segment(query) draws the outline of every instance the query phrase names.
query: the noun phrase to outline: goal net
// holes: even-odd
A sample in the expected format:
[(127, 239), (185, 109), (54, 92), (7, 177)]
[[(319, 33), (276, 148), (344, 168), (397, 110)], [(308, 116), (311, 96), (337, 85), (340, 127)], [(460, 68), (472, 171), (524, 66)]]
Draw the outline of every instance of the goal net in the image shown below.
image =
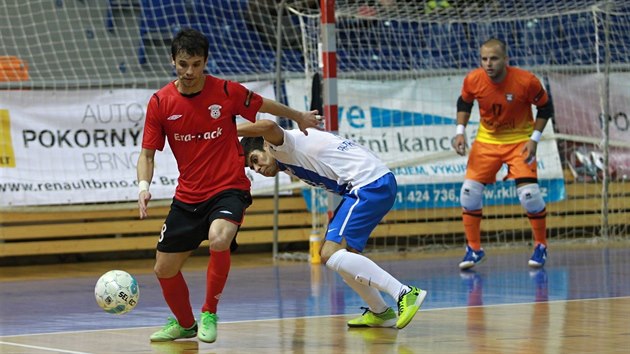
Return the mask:
[[(509, 64), (527, 69), (536, 74), (554, 99), (555, 117), (548, 125), (538, 149), (539, 182), (547, 204), (548, 235), (552, 239), (572, 240), (595, 236), (627, 236), (630, 218), (628, 184), (630, 161), (629, 103), (630, 77), (628, 51), (630, 43), (630, 7), (626, 4), (590, 1), (556, 2), (527, 1), (447, 2), (397, 2), (337, 1), (335, 9), (339, 134), (363, 143), (384, 159), (397, 175), (399, 190), (394, 208), (375, 231), (370, 241), (372, 250), (457, 245), (464, 243), (459, 196), (467, 159), (456, 155), (451, 146), (455, 126), (456, 104), (465, 74), (479, 65), (479, 46), (489, 38), (499, 38), (508, 44)], [(531, 231), (525, 212), (519, 203), (513, 181), (505, 181), (505, 168), (498, 173), (496, 183), (485, 188), (482, 228), (482, 242), (532, 242)], [(320, 63), (321, 29), (318, 15), (299, 14), (300, 22), (305, 33), (306, 73), (318, 72)], [(311, 84), (308, 80), (288, 80), (288, 92), (296, 92), (291, 102), (296, 105), (305, 100), (300, 92), (308, 92)], [(480, 120), (476, 104), (467, 132), (469, 142), (474, 138)], [(324, 228), (327, 210), (327, 195), (319, 194), (317, 212)]]

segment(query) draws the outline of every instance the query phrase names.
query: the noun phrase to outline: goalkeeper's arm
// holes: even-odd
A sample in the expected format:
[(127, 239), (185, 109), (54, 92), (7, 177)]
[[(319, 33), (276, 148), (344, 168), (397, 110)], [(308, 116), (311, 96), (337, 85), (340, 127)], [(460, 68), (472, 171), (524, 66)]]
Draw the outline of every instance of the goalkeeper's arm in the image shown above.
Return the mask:
[(453, 146), (456, 152), (461, 156), (465, 155), (466, 149), (465, 128), (470, 118), (473, 105), (473, 103), (469, 103), (463, 100), (463, 99), (460, 95), (457, 102), (457, 119), (456, 134), (453, 140)]
[(537, 113), (536, 120), (534, 126), (534, 131), (532, 135), (531, 140), (538, 142), (546, 125), (548, 120), (553, 119), (554, 112), (554, 108), (553, 103), (550, 96), (547, 101), (544, 105), (537, 107)]

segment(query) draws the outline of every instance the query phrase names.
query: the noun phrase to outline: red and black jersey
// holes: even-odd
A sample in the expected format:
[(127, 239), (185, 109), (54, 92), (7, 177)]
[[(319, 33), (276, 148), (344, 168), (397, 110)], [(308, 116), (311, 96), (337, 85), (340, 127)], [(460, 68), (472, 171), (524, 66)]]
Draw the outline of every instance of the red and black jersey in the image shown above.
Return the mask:
[(244, 171), (244, 154), (238, 139), (236, 125), (236, 116), (239, 115), (253, 122), (256, 120), (256, 115), (262, 104), (262, 97), (239, 84), (207, 75), (203, 89), (197, 94), (190, 96), (182, 95), (177, 89), (174, 82), (169, 83), (153, 95), (148, 105), (144, 130), (142, 148), (162, 151), (167, 138), (178, 165), (179, 175), (175, 197), (182, 202), (195, 203), (206, 201), (219, 192), (229, 189), (249, 190), (250, 182)]

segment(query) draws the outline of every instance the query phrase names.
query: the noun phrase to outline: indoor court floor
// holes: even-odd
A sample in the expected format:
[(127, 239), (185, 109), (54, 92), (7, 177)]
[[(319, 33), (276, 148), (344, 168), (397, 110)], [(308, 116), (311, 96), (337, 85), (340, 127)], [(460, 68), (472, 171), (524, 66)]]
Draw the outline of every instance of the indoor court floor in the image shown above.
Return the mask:
[[(192, 339), (166, 343), (151, 344), (148, 339), (150, 334), (164, 324), (170, 313), (163, 300), (157, 281), (151, 272), (152, 260), (60, 264), (40, 266), (0, 267), (0, 353), (24, 354), (73, 353), (421, 353), (628, 353), (630, 346), (630, 247), (627, 243), (581, 242), (553, 244), (552, 239), (546, 268), (535, 271), (526, 266), (531, 250), (523, 246), (486, 245), (487, 261), (468, 272), (460, 272), (457, 266), (463, 255), (463, 249), (435, 250), (389, 254), (371, 253), (370, 257), (402, 282), (418, 286), (429, 292), (425, 303), (412, 322), (402, 330), (387, 328), (348, 328), (345, 321), (362, 313), (363, 302), (337, 275), (323, 266), (294, 261), (273, 261), (270, 254), (235, 254), (229, 280), (219, 305), (218, 341), (209, 345)], [(93, 294), (94, 285), (99, 276), (110, 269), (123, 269), (135, 275), (140, 285), (140, 302), (131, 313), (116, 316), (105, 313), (96, 305)], [(194, 310), (199, 311), (204, 294), (206, 257), (193, 257), (184, 268)], [(393, 299), (385, 297), (395, 307)]]

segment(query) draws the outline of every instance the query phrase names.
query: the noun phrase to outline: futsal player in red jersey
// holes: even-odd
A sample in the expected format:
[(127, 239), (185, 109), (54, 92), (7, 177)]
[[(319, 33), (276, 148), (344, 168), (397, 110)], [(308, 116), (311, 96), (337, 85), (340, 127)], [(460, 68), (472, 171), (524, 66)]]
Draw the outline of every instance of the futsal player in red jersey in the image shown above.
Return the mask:
[[(239, 115), (250, 121), (255, 122), (257, 111), (293, 119), (305, 135), (307, 128), (318, 128), (321, 120), (316, 111), (300, 112), (275, 101), (264, 98), (239, 84), (204, 74), (208, 58), (209, 42), (202, 33), (191, 29), (184, 29), (174, 36), (171, 46), (172, 59), (178, 79), (169, 83), (154, 94), (148, 103), (141, 151), (137, 166), (137, 175), (139, 186), (138, 206), (141, 220), (147, 217), (147, 206), (151, 198), (149, 187), (153, 176), (155, 151), (163, 149), (167, 139), (177, 162), (179, 173), (178, 183), (170, 210), (161, 231), (157, 247), (154, 271), (159, 281), (166, 302), (174, 315), (162, 329), (152, 334), (149, 340), (157, 342), (197, 336), (202, 341), (210, 343), (217, 339), (217, 305), (227, 279), (230, 267), (230, 247), (233, 243), (247, 207), (251, 204), (250, 183), (244, 172), (244, 154), (238, 139), (235, 118)], [(183, 263), (206, 238), (209, 242), (210, 256), (207, 271), (205, 302), (202, 307), (199, 322), (195, 320), (190, 301), (188, 287), (181, 271)]]
[[(460, 200), (463, 210), (463, 221), (467, 243), (465, 256), (459, 265), (460, 269), (468, 269), (483, 261), (486, 256), (480, 241), (480, 227), (482, 215), (483, 194), (484, 186), (495, 182), (497, 173), (504, 163), (508, 166), (508, 178), (515, 180), (519, 201), (526, 211), (532, 228), (535, 244), (534, 251), (528, 263), (530, 267), (539, 268), (544, 265), (547, 257), (546, 222), (546, 205), (539, 187), (537, 177), (536, 151), (539, 140), (548, 120), (552, 118), (554, 111), (552, 102), (540, 81), (530, 72), (507, 65), (508, 57), (505, 43), (498, 39), (489, 39), (480, 48), (481, 67), (472, 71), (466, 76), (457, 105), (457, 130), (453, 143), (457, 153), (464, 156), (466, 152), (465, 127), (469, 120), (474, 100), (478, 102), (481, 120), (478, 132), (470, 151), (465, 178), (461, 191)], [(532, 105), (537, 106), (537, 117), (533, 118)]]

